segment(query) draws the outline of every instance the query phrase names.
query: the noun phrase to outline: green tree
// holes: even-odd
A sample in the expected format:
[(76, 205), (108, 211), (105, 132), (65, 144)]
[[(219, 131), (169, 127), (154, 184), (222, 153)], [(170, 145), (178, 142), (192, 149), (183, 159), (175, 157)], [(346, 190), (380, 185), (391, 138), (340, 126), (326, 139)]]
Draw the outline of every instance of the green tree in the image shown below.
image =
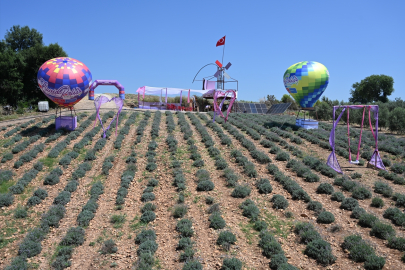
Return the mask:
[(299, 107), (293, 98), (288, 94), (284, 94), (281, 99), (281, 103), (291, 103), (291, 107), (290, 105), (289, 109), (294, 110), (298, 110), (299, 108)]
[(398, 107), (389, 113), (389, 127), (391, 131), (396, 131), (399, 133), (404, 134), (405, 132), (405, 108)]
[(36, 45), (37, 44), (43, 44), (42, 38), (43, 38), (42, 34), (35, 29), (31, 29), (27, 26), (21, 27), (18, 25), (13, 27), (9, 30), (7, 30), (5, 37), (5, 41), (8, 47), (12, 50), (18, 52), (27, 49)]
[[(38, 86), (37, 81), (37, 73), (40, 66), (47, 60), (57, 57), (67, 57), (66, 52), (57, 44), (44, 45), (42, 39), (42, 34), (35, 29), (31, 29), (27, 26), (22, 27), (18, 26), (13, 26), (5, 33), (5, 39), (0, 41), (0, 90), (2, 94), (0, 97), (0, 102), (4, 104), (17, 105), (21, 107), (36, 103), (41, 100), (47, 99)], [(52, 101), (49, 106), (56, 106)]]
[(348, 100), (353, 103), (359, 103), (363, 104), (380, 101), (383, 102), (388, 102), (388, 96), (392, 94), (394, 91), (393, 85), (394, 81), (392, 77), (385, 75), (372, 75), (365, 78), (360, 83), (356, 82), (356, 83), (352, 85), (351, 93), (352, 97)]

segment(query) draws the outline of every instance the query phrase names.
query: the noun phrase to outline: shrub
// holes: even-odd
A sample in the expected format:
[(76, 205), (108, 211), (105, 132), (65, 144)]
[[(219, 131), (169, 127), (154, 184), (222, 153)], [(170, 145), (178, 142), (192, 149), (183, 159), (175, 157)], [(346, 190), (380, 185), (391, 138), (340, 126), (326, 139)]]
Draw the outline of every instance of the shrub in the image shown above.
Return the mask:
[(152, 203), (147, 203), (142, 207), (141, 212), (144, 213), (148, 211), (155, 211), (156, 209), (156, 205)]
[(385, 264), (385, 258), (377, 256), (373, 254), (366, 258), (366, 260), (364, 264), (364, 268), (367, 270), (379, 270), (383, 268)]
[(143, 230), (138, 234), (137, 235), (135, 241), (136, 244), (140, 244), (143, 243), (147, 241), (155, 241), (156, 239), (156, 234), (154, 230)]
[(147, 240), (139, 245), (139, 247), (137, 251), (138, 257), (140, 254), (147, 253), (154, 254), (156, 251), (158, 247), (158, 244), (154, 241)]
[(215, 199), (213, 197), (209, 196), (208, 195), (205, 199), (206, 204), (211, 205), (214, 203)]
[(320, 194), (332, 194), (334, 191), (334, 189), (331, 184), (327, 183), (321, 183), (317, 188), (317, 193)]
[(13, 203), (14, 199), (14, 197), (12, 193), (2, 193), (4, 194), (0, 194), (0, 208), (5, 206), (9, 206)]
[(405, 238), (399, 237), (390, 237), (388, 240), (388, 247), (399, 250), (400, 251), (405, 251)]
[(259, 243), (259, 245), (262, 249), (263, 251), (263, 255), (268, 258), (272, 258), (274, 255), (279, 254), (283, 254), (283, 251), (280, 244), (276, 241), (275, 240), (267, 242), (263, 241), (264, 239), (262, 238)]
[(215, 161), (215, 165), (217, 170), (223, 170), (227, 168), (228, 166), (227, 162), (222, 158), (220, 158)]
[(195, 254), (195, 251), (190, 247), (187, 248), (183, 251), (185, 252), (180, 253), (179, 260), (179, 261), (183, 262), (192, 260)]
[(243, 186), (239, 185), (238, 187), (237, 185), (231, 194), (232, 197), (237, 198), (244, 198), (250, 195), (251, 191), (250, 187), (246, 185)]
[(201, 159), (197, 160), (192, 163), (192, 166), (199, 168), (204, 166), (204, 161)]
[(253, 150), (250, 154), (256, 161), (262, 164), (266, 164), (271, 162), (271, 159), (264, 153), (258, 150)]
[(392, 171), (397, 174), (403, 174), (405, 171), (405, 164), (402, 164), (396, 163), (392, 165), (391, 168)]
[(183, 270), (202, 270), (203, 268), (200, 262), (195, 260), (191, 260), (193, 261), (189, 261), (185, 263), (182, 269)]
[(42, 201), (39, 197), (35, 196), (33, 196), (29, 198), (27, 202), (27, 205), (28, 207), (36, 205), (41, 203)]
[(383, 222), (377, 221), (373, 224), (370, 234), (370, 235), (375, 236), (378, 238), (385, 240), (386, 240), (394, 236), (395, 236), (395, 231), (392, 227), (391, 225), (382, 223)]
[(65, 246), (69, 246), (71, 245), (76, 246), (81, 245), (84, 243), (84, 239), (85, 233), (84, 229), (80, 227), (71, 227), (68, 231), (65, 236), (62, 240), (60, 244)]
[(142, 193), (141, 200), (143, 202), (147, 202), (155, 200), (155, 196), (154, 193), (150, 192), (148, 192), (143, 194)]
[(146, 166), (146, 168), (145, 169), (150, 172), (151, 172), (157, 169), (157, 164), (152, 162), (149, 162)]
[(361, 215), (359, 219), (359, 223), (361, 226), (371, 228), (376, 221), (377, 221), (377, 217), (373, 215), (368, 213), (365, 213)]
[(196, 177), (197, 177), (199, 181), (210, 180), (210, 174), (207, 170), (201, 169), (199, 169), (196, 173)]
[(352, 174), (351, 173), (351, 178), (354, 179), (361, 178), (362, 176), (362, 174), (356, 172)]
[(257, 220), (254, 224), (253, 227), (255, 230), (261, 232), (259, 231), (266, 230), (268, 226), (266, 222), (264, 221)]
[(359, 219), (362, 215), (366, 213), (366, 211), (362, 208), (358, 206), (356, 206), (352, 211), (351, 216), (352, 218)]
[(242, 263), (239, 259), (235, 258), (224, 258), (223, 263), (221, 270), (241, 270), (242, 268)]
[(204, 180), (206, 181), (200, 181), (197, 185), (197, 191), (210, 191), (214, 189), (214, 187), (215, 187), (213, 182), (209, 180)]
[(288, 211), (284, 213), (284, 216), (287, 218), (293, 218), (294, 216), (294, 214), (292, 212)]
[(4, 163), (8, 161), (13, 159), (13, 154), (11, 153), (6, 153), (5, 155), (4, 153), (3, 159), (2, 157), (1, 163)]
[(378, 208), (382, 208), (384, 205), (384, 201), (380, 198), (378, 197), (376, 197), (372, 199), (371, 207), (372, 206)]
[(71, 193), (68, 191), (61, 191), (55, 199), (54, 198), (53, 204), (58, 205), (65, 205), (70, 201), (71, 197)]
[(280, 265), (279, 266), (277, 269), (278, 270), (299, 270), (299, 269), (287, 263), (284, 263)]
[(192, 243), (191, 238), (187, 237), (182, 237), (184, 238), (180, 238), (177, 248), (177, 250), (183, 250), (187, 248), (192, 246)]
[(109, 254), (116, 253), (117, 251), (117, 247), (115, 243), (112, 239), (109, 239), (105, 241), (104, 242), (101, 249), (101, 253), (104, 254)]
[(27, 217), (27, 210), (24, 208), (17, 208), (14, 213), (14, 217), (18, 219), (24, 218)]
[(90, 222), (94, 217), (94, 213), (92, 211), (86, 210), (82, 210), (79, 214), (77, 218), (78, 225), (83, 227), (88, 226)]
[(370, 191), (364, 187), (356, 187), (352, 192), (352, 197), (358, 200), (362, 200), (371, 198), (372, 195)]
[(287, 208), (289, 204), (287, 199), (286, 199), (281, 195), (276, 194), (271, 198), (271, 202), (273, 202), (273, 208), (278, 209), (285, 209)]
[(199, 153), (195, 152), (191, 154), (190, 159), (195, 160), (193, 161), (200, 159), (201, 159), (201, 155)]
[(370, 246), (363, 241), (365, 240), (360, 240), (362, 241), (358, 243), (353, 245), (349, 250), (350, 252), (350, 257), (356, 262), (365, 262), (368, 256), (373, 255), (374, 255), (374, 249)]
[(280, 170), (278, 168), (276, 165), (272, 164), (268, 164), (267, 169), (270, 174), (273, 175)]
[(231, 244), (235, 244), (236, 240), (236, 237), (232, 232), (228, 231), (221, 231), (219, 235), (217, 240), (216, 243), (221, 246), (227, 246)]
[(176, 218), (180, 218), (184, 217), (188, 210), (188, 207), (185, 205), (183, 204), (179, 204), (181, 205), (178, 205), (174, 207), (173, 216)]
[(279, 152), (276, 156), (276, 158), (275, 159), (279, 161), (286, 161), (290, 160), (290, 157), (288, 153), (284, 152)]
[(321, 203), (317, 201), (310, 201), (307, 205), (307, 209), (315, 212), (316, 213), (320, 213), (322, 211), (323, 207)]
[(144, 223), (148, 223), (154, 221), (156, 218), (156, 216), (154, 212), (152, 211), (145, 211), (141, 216), (140, 221)]
[(345, 198), (342, 202), (340, 208), (343, 209), (351, 211), (357, 206), (358, 206), (358, 201), (356, 199), (352, 198)]
[(244, 173), (249, 177), (253, 178), (257, 177), (257, 172), (255, 168), (255, 165), (253, 163), (249, 162), (245, 164), (244, 165)]
[(37, 255), (41, 252), (42, 248), (41, 243), (39, 242), (33, 241), (26, 239), (25, 238), (19, 246), (18, 255), (22, 257), (29, 258), (33, 257)]
[(387, 184), (379, 181), (380, 182), (375, 182), (374, 187), (374, 191), (377, 193), (381, 194), (386, 197), (391, 197), (393, 193), (393, 191), (391, 187)]
[(318, 175), (312, 173), (308, 173), (304, 175), (304, 180), (307, 182), (319, 182), (320, 180), (318, 176)]
[(64, 191), (67, 191), (71, 193), (75, 191), (76, 190), (79, 183), (75, 180), (72, 180), (68, 182), (64, 189)]
[(331, 247), (329, 243), (321, 239), (317, 239), (309, 243), (306, 248), (304, 252), (304, 253), (310, 257), (315, 259), (318, 263), (324, 265), (328, 265), (332, 264), (336, 261), (336, 257), (334, 256), (333, 256)]
[(13, 270), (28, 269), (28, 265), (26, 257), (18, 256), (14, 258), (10, 265), (4, 268), (4, 270)]
[(33, 167), (38, 171), (42, 171), (43, 167), (43, 163), (39, 161), (35, 163)]
[(342, 194), (344, 193), (338, 192), (336, 192), (332, 194), (331, 199), (335, 201), (342, 202), (345, 198), (346, 197)]
[(194, 235), (194, 232), (192, 228), (192, 224), (191, 220), (185, 218), (180, 220), (179, 220), (176, 226), (176, 231), (178, 231), (181, 235), (183, 237), (190, 237)]
[(272, 187), (268, 179), (267, 179), (261, 178), (263, 179), (258, 180), (256, 184), (257, 187), (259, 191), (259, 193), (264, 194), (268, 194), (272, 192)]
[(382, 160), (385, 167), (390, 167), (391, 165), (391, 161), (387, 158), (383, 158)]
[(243, 210), (242, 214), (246, 217), (251, 219), (253, 221), (257, 220), (258, 216), (259, 216), (260, 212), (256, 205), (255, 206), (254, 202), (248, 199), (243, 203), (242, 203), (241, 207)]
[(335, 219), (334, 215), (330, 212), (326, 211), (323, 211), (318, 215), (317, 220), (318, 223), (327, 224), (333, 223), (335, 220)]
[(342, 188), (347, 191), (353, 191), (353, 188), (354, 190), (357, 186), (357, 183), (353, 181), (349, 180), (345, 180), (342, 184)]

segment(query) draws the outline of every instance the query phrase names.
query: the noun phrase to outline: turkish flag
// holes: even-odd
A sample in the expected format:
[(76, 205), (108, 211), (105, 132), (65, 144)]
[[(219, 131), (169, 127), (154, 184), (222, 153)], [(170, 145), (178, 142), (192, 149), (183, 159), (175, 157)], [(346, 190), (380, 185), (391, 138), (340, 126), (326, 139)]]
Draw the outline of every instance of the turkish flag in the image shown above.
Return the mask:
[(218, 39), (218, 42), (216, 43), (216, 47), (220, 46), (225, 45), (225, 37), (227, 36), (222, 37), (219, 41)]

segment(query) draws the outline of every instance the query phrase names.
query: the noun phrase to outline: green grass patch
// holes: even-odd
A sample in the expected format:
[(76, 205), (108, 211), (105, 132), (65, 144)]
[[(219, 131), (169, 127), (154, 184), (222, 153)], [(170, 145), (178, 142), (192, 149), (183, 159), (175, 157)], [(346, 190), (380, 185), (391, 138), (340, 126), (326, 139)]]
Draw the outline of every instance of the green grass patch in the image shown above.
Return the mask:
[(254, 223), (246, 223), (248, 224), (239, 223), (239, 227), (240, 227), (242, 232), (244, 233), (247, 240), (247, 242), (249, 245), (253, 244), (253, 238), (257, 236), (258, 236), (259, 233), (253, 228)]
[(24, 190), (23, 194), (21, 196), (20, 194), (19, 201), (21, 201), (22, 202), (29, 197), (30, 197), (33, 192), (34, 187), (32, 186), (27, 186)]
[(111, 215), (110, 221), (113, 225), (114, 228), (121, 228), (124, 223), (125, 223), (126, 219), (126, 215), (113, 215), (112, 217)]
[(55, 165), (58, 161), (58, 160), (59, 159), (55, 158), (46, 157), (39, 160), (47, 167), (51, 170)]
[(9, 238), (7, 239), (1, 236), (0, 237), (0, 249), (4, 248), (5, 247), (10, 243), (14, 242), (15, 239), (13, 238)]
[(139, 221), (140, 217), (138, 216), (137, 216), (131, 221), (130, 228), (134, 231), (138, 231), (138, 230), (147, 226), (147, 223), (144, 223)]
[(265, 221), (268, 225), (268, 227), (274, 234), (282, 237), (286, 239), (289, 234), (292, 226), (292, 221), (290, 220), (285, 221), (276, 216), (264, 209), (261, 216), (263, 217)]
[(16, 181), (7, 181), (3, 182), (0, 186), (0, 193), (6, 193), (8, 192), (8, 188), (14, 185)]

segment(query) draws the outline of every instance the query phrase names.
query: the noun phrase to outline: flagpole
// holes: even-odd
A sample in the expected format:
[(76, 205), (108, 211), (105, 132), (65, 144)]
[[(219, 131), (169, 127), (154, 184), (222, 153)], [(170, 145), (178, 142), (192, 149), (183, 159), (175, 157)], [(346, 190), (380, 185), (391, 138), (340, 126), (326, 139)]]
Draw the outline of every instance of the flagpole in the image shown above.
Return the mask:
[[(223, 53), (222, 60), (222, 64), (224, 64), (224, 55), (225, 43), (227, 42), (224, 42)], [(222, 79), (222, 85), (223, 83), (222, 89), (224, 89), (224, 84), (223, 71), (223, 67), (222, 70), (222, 77), (221, 75)], [(226, 41), (226, 35), (224, 36), (225, 38)]]

